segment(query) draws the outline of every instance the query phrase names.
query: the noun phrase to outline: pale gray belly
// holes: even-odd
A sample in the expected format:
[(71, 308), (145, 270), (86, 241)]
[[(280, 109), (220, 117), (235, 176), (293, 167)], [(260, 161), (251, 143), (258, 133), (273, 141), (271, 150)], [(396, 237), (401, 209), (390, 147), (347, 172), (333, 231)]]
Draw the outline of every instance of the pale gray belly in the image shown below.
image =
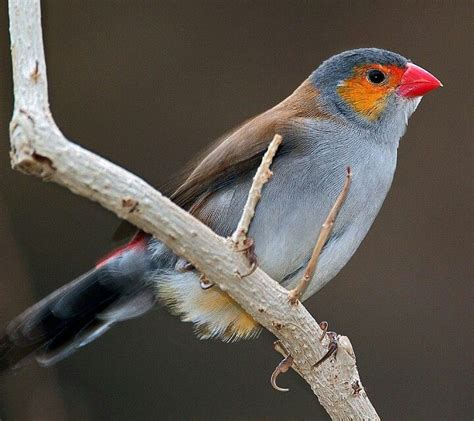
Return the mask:
[[(281, 282), (287, 287), (291, 287), (300, 279), (313, 250), (320, 228), (342, 187), (345, 177), (345, 165), (339, 165), (323, 178), (318, 170), (304, 178), (301, 171), (294, 179), (288, 174), (283, 174), (281, 178), (277, 177), (278, 168), (274, 169), (274, 177), (265, 190), (250, 232), (256, 243), (256, 252), (260, 267), (275, 279)], [(307, 298), (322, 287), (337, 274), (353, 255), (366, 235), (381, 207), (392, 182), (396, 161), (396, 152), (367, 160), (354, 160), (351, 165), (353, 174), (351, 187), (346, 201), (338, 216), (332, 234), (321, 255), (315, 276), (303, 299)]]

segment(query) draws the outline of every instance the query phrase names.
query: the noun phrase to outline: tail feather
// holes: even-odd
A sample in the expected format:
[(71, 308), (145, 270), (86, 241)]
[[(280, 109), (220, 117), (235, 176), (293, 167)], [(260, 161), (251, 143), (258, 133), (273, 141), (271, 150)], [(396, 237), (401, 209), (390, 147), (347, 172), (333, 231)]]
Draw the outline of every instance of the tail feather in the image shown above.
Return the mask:
[(7, 327), (4, 335), (0, 339), (0, 372), (16, 367), (31, 359), (35, 359), (40, 365), (49, 366), (61, 360), (105, 333), (114, 323), (142, 315), (155, 305), (155, 295), (153, 287), (147, 283), (147, 275), (150, 269), (150, 263), (144, 252), (140, 250), (127, 252), (94, 269), (54, 292), (27, 310), (11, 322)]

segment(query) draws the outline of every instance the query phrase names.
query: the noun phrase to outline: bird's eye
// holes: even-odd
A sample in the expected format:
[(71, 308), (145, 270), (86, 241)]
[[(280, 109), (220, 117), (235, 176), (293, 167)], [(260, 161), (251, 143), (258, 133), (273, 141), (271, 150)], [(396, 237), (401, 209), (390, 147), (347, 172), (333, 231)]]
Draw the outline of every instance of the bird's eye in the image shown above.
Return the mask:
[(375, 84), (381, 84), (386, 78), (385, 74), (382, 71), (375, 69), (368, 71), (367, 75), (367, 79), (371, 82)]

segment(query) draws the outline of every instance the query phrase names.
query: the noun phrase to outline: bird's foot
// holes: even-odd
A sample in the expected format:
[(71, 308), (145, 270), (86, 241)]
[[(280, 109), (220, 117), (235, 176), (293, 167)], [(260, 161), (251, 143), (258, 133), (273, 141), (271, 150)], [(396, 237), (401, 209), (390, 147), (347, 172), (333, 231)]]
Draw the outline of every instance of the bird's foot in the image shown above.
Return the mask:
[[(270, 383), (275, 390), (282, 392), (286, 392), (290, 389), (279, 387), (276, 382), (278, 377), (281, 373), (285, 373), (292, 367), (294, 360), (280, 340), (274, 341), (274, 349), (286, 356), (276, 367), (271, 376)], [(315, 368), (317, 367), (322, 363), (333, 355), (336, 356), (338, 347), (338, 335), (334, 332), (328, 331), (328, 322), (322, 320), (319, 324), (323, 332), (319, 340), (322, 342), (326, 335), (330, 339), (328, 350), (324, 356), (311, 367)]]
[[(195, 266), (189, 262), (185, 261), (179, 261), (175, 267), (175, 271), (182, 273), (194, 271), (196, 270)], [(200, 274), (199, 276), (199, 280), (201, 288), (205, 290), (210, 288), (214, 286), (215, 284), (208, 279), (204, 274)]]
[(284, 346), (279, 340), (274, 342), (274, 349), (280, 352), (283, 352), (286, 356), (278, 365), (273, 372), (271, 376), (270, 383), (274, 389), (281, 392), (286, 392), (290, 390), (287, 388), (282, 388), (277, 385), (276, 381), (278, 377), (281, 373), (285, 373), (292, 367), (293, 363), (293, 357), (289, 354)]
[(178, 261), (177, 266), (176, 264), (175, 270), (181, 273), (193, 271), (195, 270), (195, 266), (191, 263), (187, 261)]
[(244, 274), (240, 274), (241, 279), (250, 275), (256, 270), (257, 266), (257, 257), (255, 253), (255, 242), (251, 237), (246, 237), (242, 245), (236, 250), (243, 253), (249, 261), (250, 267), (249, 272)]
[(322, 334), (320, 338), (320, 343), (323, 340), (327, 333), (328, 327), (328, 323), (327, 321), (323, 321), (319, 323), (319, 325), (322, 331)]
[(201, 288), (205, 290), (210, 288), (214, 286), (215, 284), (208, 279), (205, 275), (201, 274), (199, 278)]
[(322, 321), (319, 325), (323, 332), (319, 340), (322, 341), (326, 335), (329, 339), (329, 343), (328, 350), (324, 356), (311, 367), (316, 368), (322, 363), (333, 355), (336, 356), (338, 348), (338, 337), (337, 333), (328, 331), (328, 322)]

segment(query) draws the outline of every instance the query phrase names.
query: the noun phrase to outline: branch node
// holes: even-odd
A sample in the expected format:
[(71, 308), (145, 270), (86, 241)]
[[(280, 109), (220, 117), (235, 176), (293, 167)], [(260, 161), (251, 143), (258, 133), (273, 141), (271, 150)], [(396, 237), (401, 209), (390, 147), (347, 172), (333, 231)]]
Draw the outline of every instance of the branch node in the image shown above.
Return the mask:
[(356, 381), (355, 379), (351, 385), (351, 386), (353, 390), (353, 394), (354, 396), (358, 396), (363, 389), (363, 388), (361, 385), (359, 380), (357, 378)]
[(123, 199), (122, 200), (122, 207), (126, 209), (127, 209), (128, 213), (132, 213), (138, 211), (139, 202), (137, 200), (130, 198), (125, 198)]
[(338, 344), (340, 349), (345, 351), (346, 354), (354, 360), (356, 359), (354, 350), (350, 341), (348, 337), (343, 335), (339, 335), (341, 336), (338, 336)]
[(283, 324), (280, 322), (273, 321), (272, 324), (273, 327), (277, 330), (281, 330), (283, 328)]
[(35, 67), (33, 71), (31, 72), (30, 76), (34, 83), (37, 83), (39, 79), (40, 75), (39, 68), (39, 64), (38, 60), (35, 60)]

